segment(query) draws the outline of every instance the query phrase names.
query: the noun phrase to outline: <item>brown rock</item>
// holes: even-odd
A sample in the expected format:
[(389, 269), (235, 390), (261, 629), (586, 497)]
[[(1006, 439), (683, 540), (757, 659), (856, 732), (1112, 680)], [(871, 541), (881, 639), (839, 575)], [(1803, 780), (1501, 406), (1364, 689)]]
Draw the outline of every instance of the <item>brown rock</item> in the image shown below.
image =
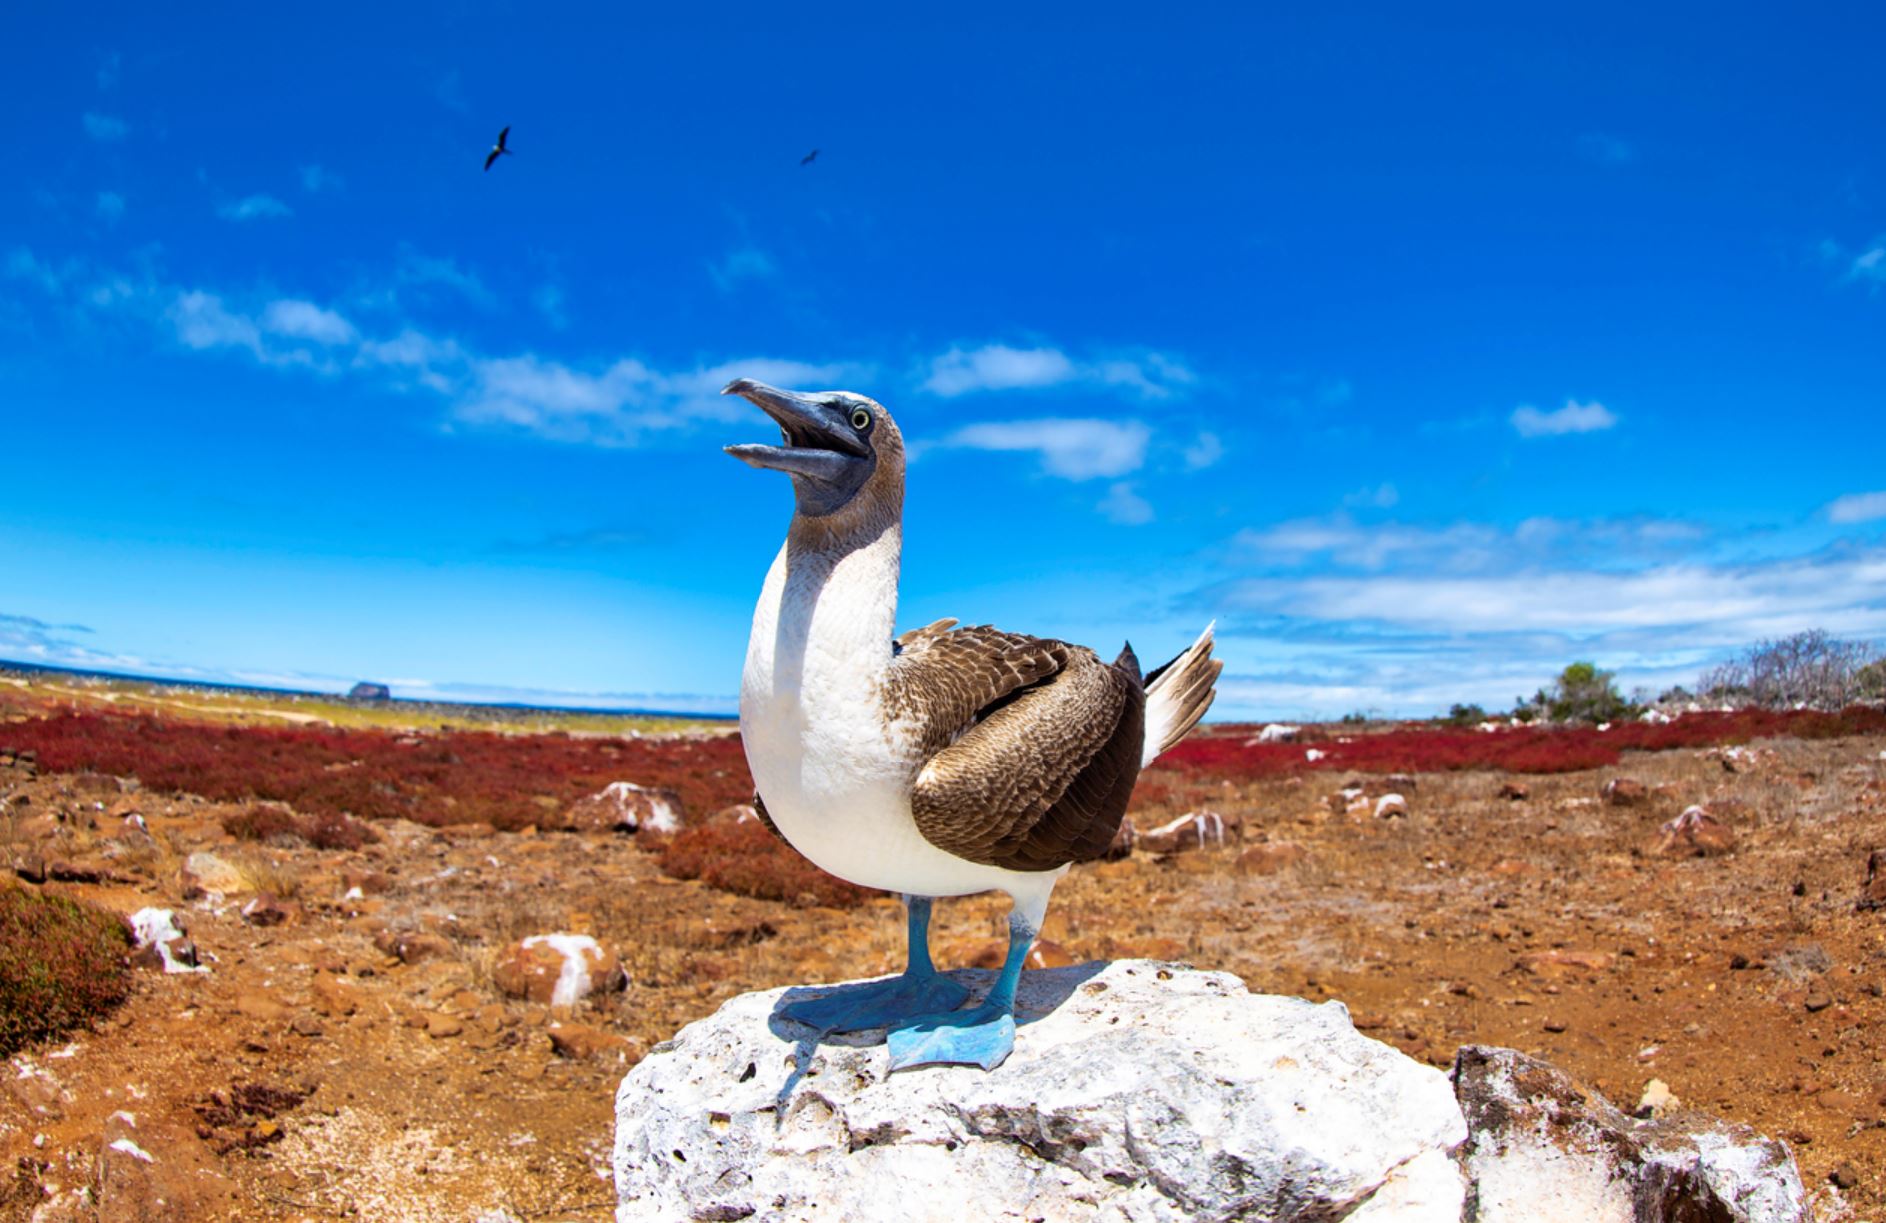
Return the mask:
[(1244, 875), (1268, 875), (1291, 869), (1306, 860), (1307, 852), (1301, 844), (1293, 841), (1259, 843), (1245, 849), (1238, 857), (1235, 868), (1238, 873)]
[(758, 813), (755, 807), (750, 804), (738, 804), (717, 810), (700, 823), (704, 825), (734, 825), (758, 821)]
[(246, 878), (235, 865), (208, 851), (199, 851), (189, 855), (180, 870), (179, 880), (185, 899), (196, 899), (211, 893), (234, 895), (246, 893), (254, 890)]
[(1511, 801), (1523, 801), (1528, 799), (1530, 794), (1529, 789), (1525, 784), (1509, 781), (1501, 785), (1498, 792), (1499, 797)]
[(1643, 804), (1648, 799), (1648, 789), (1642, 782), (1626, 777), (1619, 777), (1608, 780), (1602, 788), (1601, 795), (1609, 805), (1619, 807), (1635, 807)]
[(327, 1016), (350, 1016), (357, 1008), (361, 991), (347, 979), (325, 973), (316, 974), (311, 987), (311, 997), (315, 1009)]
[(1654, 852), (1660, 856), (1673, 857), (1688, 857), (1727, 853), (1735, 847), (1735, 837), (1729, 828), (1702, 806), (1693, 806), (1663, 825)]
[(1373, 815), (1378, 818), (1408, 817), (1409, 809), (1405, 797), (1399, 793), (1388, 793), (1380, 797), (1376, 802)]
[(630, 1042), (624, 1037), (588, 1025), (560, 1022), (551, 1024), (547, 1031), (553, 1050), (558, 1056), (571, 1059), (587, 1059), (611, 1053), (623, 1057), (630, 1048)]
[(244, 921), (252, 925), (265, 927), (297, 923), (301, 920), (302, 912), (299, 905), (291, 901), (283, 901), (268, 893), (260, 893), (245, 904), (240, 911)]
[(256, 990), (252, 990), (239, 995), (235, 1006), (239, 1013), (247, 1017), (271, 1023), (280, 1021), (288, 1017), (291, 1009), (269, 994)]
[(351, 867), (341, 870), (341, 884), (346, 891), (359, 890), (363, 896), (383, 894), (390, 890), (393, 884), (391, 877), (380, 871), (363, 867)]
[(464, 1030), (464, 1022), (456, 1016), (441, 1014), (432, 1014), (425, 1019), (425, 1030), (432, 1039), (440, 1039), (460, 1036)]
[(396, 958), (409, 965), (425, 960), (450, 955), (453, 945), (444, 937), (436, 934), (406, 931), (382, 930), (375, 938), (375, 945), (385, 954)]
[(1886, 908), (1886, 851), (1874, 850), (1868, 854), (1865, 878), (1857, 907), (1862, 910), (1872, 910)]
[(1521, 956), (1517, 964), (1524, 972), (1545, 977), (1562, 977), (1581, 974), (1594, 974), (1608, 969), (1615, 959), (1611, 953), (1568, 949), (1551, 949)]
[(97, 1223), (148, 1223), (234, 1217), (237, 1195), (234, 1184), (224, 1176), (212, 1150), (191, 1131), (144, 1117), (144, 1110), (138, 1110), (142, 1124), (134, 1124), (127, 1112), (117, 1112), (107, 1121), (97, 1164)]
[(563, 934), (533, 936), (512, 944), (500, 953), (492, 969), (492, 981), (506, 994), (544, 1005), (570, 1007), (592, 992), (624, 988), (627, 983), (616, 955), (586, 935)]

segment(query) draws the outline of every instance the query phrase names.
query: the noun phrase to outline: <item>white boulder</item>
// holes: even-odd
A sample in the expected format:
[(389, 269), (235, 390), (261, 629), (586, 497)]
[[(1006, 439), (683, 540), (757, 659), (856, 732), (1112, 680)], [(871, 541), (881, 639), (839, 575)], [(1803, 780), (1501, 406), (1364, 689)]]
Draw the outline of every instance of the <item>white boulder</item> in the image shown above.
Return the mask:
[[(1028, 972), (1022, 980), (1016, 1050), (998, 1071), (936, 1066), (889, 1076), (881, 1034), (828, 1038), (773, 1014), (786, 990), (746, 994), (685, 1029), (631, 1070), (618, 1091), (614, 1160), (619, 1221), (688, 1219), (1110, 1219), (1144, 1221), (1201, 1218), (1459, 1220), (1465, 1187), (1449, 1154), (1467, 1135), (1446, 1076), (1356, 1032), (1343, 1005), (1250, 994), (1234, 976), (1139, 960)], [(958, 977), (980, 993), (994, 975), (970, 969)]]

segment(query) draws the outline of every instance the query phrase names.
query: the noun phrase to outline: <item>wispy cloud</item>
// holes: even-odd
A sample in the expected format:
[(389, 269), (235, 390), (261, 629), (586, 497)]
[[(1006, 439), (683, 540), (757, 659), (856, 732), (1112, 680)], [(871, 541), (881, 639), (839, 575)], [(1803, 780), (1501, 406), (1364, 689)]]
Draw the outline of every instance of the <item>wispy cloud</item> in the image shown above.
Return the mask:
[(708, 272), (716, 287), (724, 293), (736, 290), (742, 281), (768, 279), (777, 274), (777, 265), (766, 252), (755, 247), (745, 246), (728, 252), (724, 257), (708, 264)]
[(1584, 404), (1569, 400), (1563, 408), (1546, 412), (1530, 405), (1524, 405), (1515, 410), (1510, 417), (1511, 424), (1522, 437), (1532, 438), (1586, 433), (1607, 430), (1618, 424), (1618, 417), (1601, 403), (1595, 401)]
[(82, 124), (85, 131), (91, 139), (101, 142), (114, 142), (122, 140), (128, 136), (130, 129), (128, 122), (116, 117), (87, 111), (82, 117)]
[(1876, 284), (1886, 284), (1886, 245), (1876, 245), (1855, 256), (1848, 267), (1847, 278)]
[(395, 263), (394, 280), (397, 285), (420, 290), (443, 289), (477, 306), (490, 308), (496, 305), (496, 298), (475, 272), (462, 266), (453, 258), (426, 255), (408, 246), (402, 246)]
[(270, 195), (258, 193), (219, 205), (216, 214), (226, 220), (241, 222), (262, 219), (277, 219), (292, 216), (292, 210), (280, 200)]
[(1352, 508), (1364, 508), (1387, 509), (1392, 508), (1399, 503), (1400, 495), (1396, 485), (1390, 482), (1385, 482), (1378, 485), (1362, 488), (1343, 497), (1343, 505)]
[(102, 191), (97, 193), (95, 201), (95, 213), (101, 219), (109, 223), (115, 223), (123, 217), (125, 210), (125, 200), (121, 194), (109, 191)]
[(1034, 453), (1048, 474), (1075, 481), (1124, 475), (1142, 467), (1151, 432), (1145, 424), (1136, 420), (1071, 419), (1066, 418), (991, 422), (964, 426), (928, 447)]
[(1203, 431), (1184, 450), (1182, 456), (1187, 470), (1201, 470), (1211, 467), (1221, 460), (1225, 452), (1224, 446), (1217, 434), (1209, 431)]
[(348, 344), (356, 340), (358, 333), (352, 324), (341, 315), (304, 300), (280, 299), (268, 303), (261, 316), (262, 327), (271, 333), (297, 339), (303, 339), (326, 345)]
[(83, 625), (66, 623), (52, 623), (30, 616), (15, 614), (0, 614), (0, 659), (22, 663), (79, 668), (116, 669), (131, 669), (141, 664), (142, 660), (99, 650), (71, 639), (70, 634), (92, 634), (93, 630)]
[(103, 56), (95, 73), (95, 81), (100, 91), (108, 91), (114, 88), (118, 82), (121, 65), (121, 54), (114, 51)]
[(546, 283), (536, 288), (531, 297), (532, 305), (549, 326), (556, 330), (566, 329), (569, 325), (565, 293), (561, 286), (555, 283)]
[(1581, 564), (1620, 568), (1661, 562), (1690, 552), (1704, 539), (1704, 530), (1692, 523), (1667, 519), (1643, 518), (1583, 520), (1534, 517), (1509, 527), (1471, 521), (1432, 525), (1397, 522), (1367, 524), (1340, 513), (1326, 518), (1299, 519), (1240, 531), (1232, 538), (1226, 561), (1233, 566), (1256, 564), (1273, 570), (1305, 567), (1346, 569), (1372, 573), (1387, 570), (1456, 573), (1474, 573)]
[(1621, 166), (1634, 162), (1638, 156), (1635, 147), (1625, 140), (1614, 135), (1600, 132), (1587, 132), (1579, 137), (1579, 150), (1585, 158), (1597, 164), (1609, 166)]
[(1154, 510), (1150, 503), (1136, 492), (1131, 482), (1121, 482), (1111, 485), (1106, 496), (1095, 507), (1109, 520), (1119, 525), (1141, 525), (1154, 520)]
[(333, 171), (319, 164), (306, 164), (298, 167), (299, 177), (304, 191), (311, 194), (327, 191), (339, 191), (344, 185), (344, 180)]
[(1157, 353), (1076, 361), (1057, 347), (1017, 348), (1002, 344), (991, 344), (971, 349), (953, 347), (930, 361), (922, 388), (940, 396), (953, 397), (968, 393), (1041, 388), (1080, 383), (1126, 390), (1146, 398), (1167, 398), (1196, 381), (1193, 372), (1176, 358)]
[(1886, 491), (1850, 494), (1839, 497), (1826, 507), (1826, 513), (1829, 520), (1835, 523), (1858, 523), (1886, 518)]

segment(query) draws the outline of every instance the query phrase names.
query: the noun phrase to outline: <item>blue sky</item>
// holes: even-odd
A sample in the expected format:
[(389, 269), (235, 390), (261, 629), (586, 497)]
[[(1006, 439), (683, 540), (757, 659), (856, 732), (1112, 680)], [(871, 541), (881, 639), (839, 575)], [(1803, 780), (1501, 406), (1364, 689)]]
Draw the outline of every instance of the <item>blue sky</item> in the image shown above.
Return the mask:
[[(756, 411), (713, 394), (732, 375), (873, 394), (912, 439), (902, 618), (909, 625), (946, 615), (1165, 658), (1215, 616), (1227, 669), (1216, 716), (1290, 717), (1506, 703), (1581, 657), (1660, 687), (1755, 639), (1817, 626), (1848, 637), (1886, 638), (1886, 79), (1877, 66), (1886, 17), (1865, 7), (1586, 6), (1549, 16), (1501, 7), (1326, 6), (1295, 13), (1081, 5), (1006, 9), (837, 6), (566, 12), (534, 6), (329, 6), (318, 17), (250, 6), (70, 6), (6, 14), (8, 158), (0, 205), (0, 657), (317, 688), (386, 679), (401, 694), (730, 709), (752, 604), (791, 507), (785, 480), (732, 463), (718, 447), (769, 435)], [(516, 155), (479, 170), (505, 123)]]

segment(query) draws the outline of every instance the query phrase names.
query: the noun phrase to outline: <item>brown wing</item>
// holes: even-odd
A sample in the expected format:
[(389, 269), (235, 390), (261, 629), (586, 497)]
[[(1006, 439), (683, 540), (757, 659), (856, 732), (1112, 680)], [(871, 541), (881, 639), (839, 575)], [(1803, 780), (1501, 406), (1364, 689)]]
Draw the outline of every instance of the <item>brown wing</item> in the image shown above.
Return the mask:
[(1004, 633), (986, 626), (955, 630), (942, 622), (901, 638), (887, 693), (891, 715), (917, 721), (925, 761), (913, 786), (912, 809), (918, 828), (934, 845), (967, 860), (1017, 870), (1047, 870), (1104, 853), (1119, 825), (1137, 775), (1143, 736), (1144, 694), (1133, 668), (1105, 665), (1092, 651), (1057, 641)]

